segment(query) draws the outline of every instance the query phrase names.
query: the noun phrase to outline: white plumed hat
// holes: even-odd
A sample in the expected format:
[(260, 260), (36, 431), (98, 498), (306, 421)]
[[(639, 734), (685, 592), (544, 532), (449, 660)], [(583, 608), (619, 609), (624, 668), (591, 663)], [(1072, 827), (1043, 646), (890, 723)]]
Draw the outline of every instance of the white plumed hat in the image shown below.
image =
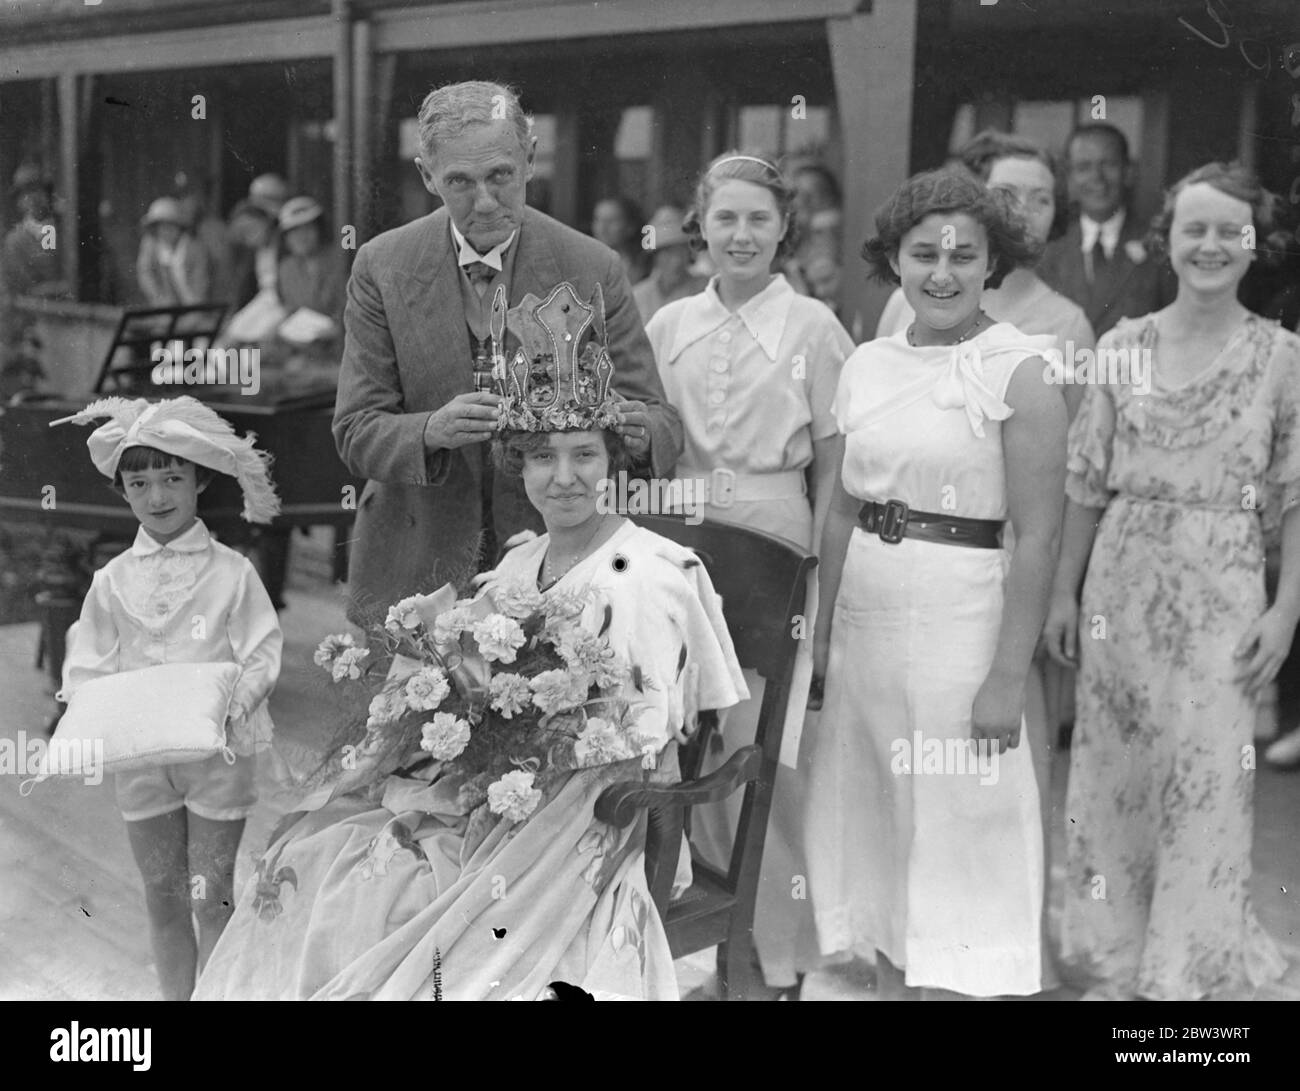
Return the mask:
[(109, 397), (95, 401), (75, 415), (51, 422), (85, 424), (102, 417), (111, 418), (88, 436), (87, 444), (93, 462), (98, 470), (112, 480), (126, 448), (138, 446), (151, 447), (236, 478), (244, 497), (243, 517), (247, 522), (268, 523), (280, 512), (280, 501), (269, 473), (271, 456), (255, 447), (255, 434), (238, 437), (230, 423), (193, 397), (181, 396), (152, 403), (145, 399)]

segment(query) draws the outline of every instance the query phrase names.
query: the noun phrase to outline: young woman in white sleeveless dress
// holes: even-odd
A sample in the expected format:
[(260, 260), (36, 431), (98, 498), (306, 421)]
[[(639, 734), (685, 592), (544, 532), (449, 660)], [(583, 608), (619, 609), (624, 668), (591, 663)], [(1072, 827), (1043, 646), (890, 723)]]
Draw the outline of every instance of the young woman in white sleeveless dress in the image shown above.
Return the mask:
[[(1021, 731), (1026, 681), (1046, 606), (1061, 521), (1066, 411), (1060, 392), (1044, 383), (1043, 340), (991, 320), (980, 308), (980, 297), (1023, 258), (1031, 245), (1007, 198), (990, 192), (964, 172), (942, 171), (910, 178), (876, 216), (877, 234), (863, 251), (879, 275), (900, 282), (918, 318), (907, 331), (860, 347), (845, 364), (833, 411), (847, 442), (843, 473), (828, 517), (821, 550), (823, 608), (814, 657), (827, 682), (821, 727), (812, 743), (805, 849), (821, 951), (875, 955), (882, 996), (901, 996), (905, 984), (970, 996), (1025, 995), (1040, 990), (1039, 922), (1043, 895), (1041, 822), (1029, 741)], [(1012, 554), (999, 547), (1007, 515), (1016, 530)]]

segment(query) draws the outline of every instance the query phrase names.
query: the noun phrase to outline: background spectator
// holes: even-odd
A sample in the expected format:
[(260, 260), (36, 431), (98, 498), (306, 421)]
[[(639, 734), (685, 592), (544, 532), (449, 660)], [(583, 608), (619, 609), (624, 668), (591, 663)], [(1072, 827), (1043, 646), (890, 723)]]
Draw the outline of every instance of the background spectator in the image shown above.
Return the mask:
[(141, 221), (144, 231), (137, 263), (137, 277), (140, 288), (149, 306), (164, 307), (196, 304), (208, 300), (210, 288), (210, 274), (207, 255), (201, 242), (189, 234), (179, 203), (174, 198), (162, 197), (154, 201)]
[(598, 200), (593, 210), (591, 235), (619, 254), (629, 281), (634, 285), (646, 277), (649, 263), (647, 252), (641, 247), (641, 231), (644, 220), (641, 208), (630, 198), (615, 196)]
[(1098, 338), (1124, 317), (1138, 317), (1158, 309), (1173, 298), (1176, 291), (1170, 273), (1146, 251), (1145, 228), (1130, 215), (1127, 207), (1135, 177), (1126, 137), (1117, 127), (1104, 123), (1089, 123), (1076, 128), (1066, 144), (1066, 165), (1070, 198), (1078, 205), (1080, 215), (1061, 238), (1049, 246), (1037, 271), (1046, 283), (1082, 307)]
[(633, 287), (633, 296), (643, 322), (647, 320), (665, 304), (697, 293), (703, 289), (708, 279), (692, 272), (693, 259), (687, 235), (682, 228), (684, 217), (682, 210), (673, 206), (664, 206), (657, 210), (648, 225), (654, 229), (651, 274)]

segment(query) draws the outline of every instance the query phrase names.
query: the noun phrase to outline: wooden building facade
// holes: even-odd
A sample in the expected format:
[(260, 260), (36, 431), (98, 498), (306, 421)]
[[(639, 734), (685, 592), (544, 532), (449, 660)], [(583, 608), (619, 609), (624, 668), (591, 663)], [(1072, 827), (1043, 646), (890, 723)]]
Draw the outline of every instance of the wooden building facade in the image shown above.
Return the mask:
[(1300, 204), (1300, 116), (1291, 99), (1300, 89), (1300, 4), (1287, 0), (1041, 0), (1031, 6), (1007, 0), (455, 0), (259, 0), (8, 0), (0, 5), (0, 179), (7, 181), (22, 160), (44, 164), (60, 195), (66, 270), (84, 300), (103, 299), (133, 262), (140, 214), (180, 171), (209, 180), (215, 211), (226, 212), (257, 174), (275, 170), (328, 205), (334, 225), (355, 225), (359, 241), (432, 208), (413, 167), (415, 113), (430, 87), (465, 78), (494, 78), (516, 85), (539, 127), (539, 169), (531, 200), (564, 221), (585, 228), (595, 199), (618, 192), (636, 198), (647, 214), (665, 200), (685, 201), (702, 162), (732, 144), (821, 160), (843, 180), (846, 264), (844, 309), (869, 333), (884, 296), (855, 273), (854, 253), (869, 228), (872, 211), (909, 171), (938, 165), (965, 136), (985, 125), (1025, 132), (1058, 148), (1074, 122), (1101, 115), (1126, 130), (1139, 163), (1138, 214), (1156, 210), (1162, 185), (1207, 159), (1239, 157), (1257, 166), (1267, 183)]

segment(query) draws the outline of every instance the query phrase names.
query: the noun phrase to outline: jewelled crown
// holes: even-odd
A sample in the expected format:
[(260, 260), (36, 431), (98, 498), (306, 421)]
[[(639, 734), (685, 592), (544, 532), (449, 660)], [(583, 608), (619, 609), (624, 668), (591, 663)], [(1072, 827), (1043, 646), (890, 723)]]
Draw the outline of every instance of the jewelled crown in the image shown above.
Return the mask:
[(530, 293), (515, 307), (507, 310), (504, 287), (498, 287), (493, 300), (491, 323), (494, 389), (504, 399), (498, 409), (499, 430), (530, 431), (596, 430), (612, 427), (619, 419), (611, 386), (615, 368), (608, 354), (602, 287), (597, 283), (590, 303), (581, 300), (570, 282), (561, 282), (543, 300)]

